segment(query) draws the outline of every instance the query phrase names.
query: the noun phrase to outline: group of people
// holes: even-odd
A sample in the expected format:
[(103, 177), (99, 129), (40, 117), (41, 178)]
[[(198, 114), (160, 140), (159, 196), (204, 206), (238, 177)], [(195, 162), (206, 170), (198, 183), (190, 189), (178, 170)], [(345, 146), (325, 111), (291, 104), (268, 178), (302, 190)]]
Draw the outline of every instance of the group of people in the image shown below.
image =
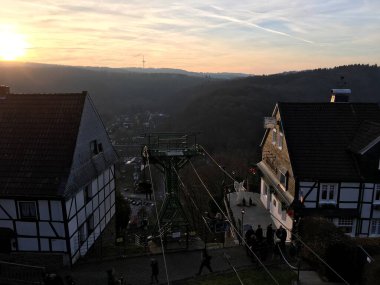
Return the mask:
[(281, 225), (278, 229), (274, 230), (271, 223), (266, 227), (266, 234), (264, 239), (264, 234), (261, 225), (258, 225), (257, 229), (255, 230), (251, 227), (247, 230), (245, 234), (246, 248), (247, 255), (252, 256), (252, 251), (255, 255), (259, 255), (260, 259), (265, 260), (266, 257), (269, 250), (273, 249), (275, 253), (278, 252), (278, 246), (283, 250), (285, 249), (285, 244), (287, 237), (287, 231)]

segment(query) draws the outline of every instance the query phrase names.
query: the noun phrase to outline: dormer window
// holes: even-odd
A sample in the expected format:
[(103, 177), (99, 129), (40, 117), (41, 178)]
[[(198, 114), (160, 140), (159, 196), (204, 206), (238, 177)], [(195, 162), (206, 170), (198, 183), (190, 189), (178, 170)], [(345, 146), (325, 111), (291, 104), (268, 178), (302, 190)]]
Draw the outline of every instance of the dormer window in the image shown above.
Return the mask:
[(93, 155), (96, 155), (104, 151), (103, 150), (102, 144), (97, 142), (97, 140), (94, 140), (90, 142), (90, 148)]

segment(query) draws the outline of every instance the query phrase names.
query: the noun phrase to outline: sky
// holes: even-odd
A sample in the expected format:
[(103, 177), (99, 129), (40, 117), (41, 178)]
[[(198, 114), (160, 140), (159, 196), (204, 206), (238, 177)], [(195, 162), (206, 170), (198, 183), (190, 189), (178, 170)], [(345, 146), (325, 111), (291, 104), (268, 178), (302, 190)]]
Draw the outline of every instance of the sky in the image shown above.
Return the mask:
[[(0, 47), (12, 35), (24, 43), (25, 54), (17, 57), (17, 61), (70, 65), (120, 67), (142, 67), (145, 59), (145, 68), (176, 68), (200, 72), (237, 72), (253, 74), (271, 74), (280, 72), (310, 69), (358, 63), (369, 64), (379, 64), (380, 54), (380, 0), (374, 0), (188, 0), (177, 1), (157, 0), (99, 0), (95, 1), (81, 0), (1, 0), (0, 19)], [(16, 50), (16, 46), (10, 48)]]

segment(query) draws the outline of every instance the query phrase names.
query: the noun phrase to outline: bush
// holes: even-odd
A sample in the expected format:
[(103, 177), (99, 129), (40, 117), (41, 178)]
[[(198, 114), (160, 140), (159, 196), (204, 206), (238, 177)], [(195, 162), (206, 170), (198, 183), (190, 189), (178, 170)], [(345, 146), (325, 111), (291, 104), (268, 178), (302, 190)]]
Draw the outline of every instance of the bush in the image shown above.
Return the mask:
[(371, 255), (380, 255), (380, 238), (371, 238), (365, 237), (367, 238), (356, 238), (356, 243), (361, 246)]
[[(323, 218), (319, 217), (308, 217), (301, 220), (299, 226), (299, 234), (303, 241), (327, 263), (331, 267), (350, 284), (354, 284), (360, 280), (362, 274), (362, 270), (365, 263), (365, 257), (352, 238), (348, 236), (338, 229), (335, 225)], [(342, 281), (339, 277), (323, 263), (308, 249), (303, 246), (301, 253), (302, 258), (315, 268), (321, 275), (325, 276), (331, 281)]]

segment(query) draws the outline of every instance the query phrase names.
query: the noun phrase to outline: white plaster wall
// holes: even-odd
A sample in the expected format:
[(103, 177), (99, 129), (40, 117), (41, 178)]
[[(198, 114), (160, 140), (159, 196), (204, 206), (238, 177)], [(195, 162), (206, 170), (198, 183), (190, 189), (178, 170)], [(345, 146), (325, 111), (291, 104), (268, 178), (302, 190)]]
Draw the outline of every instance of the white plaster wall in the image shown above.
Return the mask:
[(361, 215), (362, 218), (370, 218), (371, 209), (371, 205), (369, 204), (362, 204), (362, 208)]
[(52, 221), (51, 226), (54, 228), (58, 235), (58, 237), (65, 237), (65, 232), (64, 225), (63, 223), (53, 222)]
[(376, 218), (376, 219), (380, 218), (380, 210), (375, 210), (374, 209), (372, 218)]
[(104, 217), (105, 213), (105, 211), (104, 202), (102, 203), (101, 204), (99, 208), (100, 212), (100, 219), (102, 219)]
[(267, 209), (267, 195), (265, 195), (266, 189), (266, 185), (263, 179), (261, 179), (260, 194), (260, 199), (265, 208)]
[(20, 221), (16, 221), (16, 230), (18, 235), (24, 235), (33, 236), (37, 236), (37, 230), (36, 223), (34, 222), (28, 222)]
[(99, 202), (98, 196), (97, 195), (93, 197), (92, 202), (93, 207), (95, 210), (98, 206)]
[(69, 236), (72, 236), (77, 229), (78, 227), (76, 218), (75, 218), (71, 220), (70, 221), (68, 224)]
[(66, 248), (66, 244), (65, 240), (57, 239), (52, 239), (51, 241), (52, 247), (52, 251), (64, 251), (68, 250)]
[(86, 218), (85, 212), (85, 208), (83, 208), (78, 212), (77, 216), (78, 220), (78, 225), (79, 225), (83, 224)]
[(86, 206), (86, 217), (90, 216), (93, 212), (92, 202), (90, 201)]
[(106, 211), (107, 213), (110, 209), (111, 205), (110, 196), (108, 196), (105, 201)]
[(99, 209), (99, 208), (95, 210), (94, 213), (94, 224), (97, 225), (98, 224), (100, 220), (99, 217), (99, 211), (100, 213)]
[(19, 238), (17, 239), (18, 245), (18, 247), (20, 251), (38, 251), (38, 239), (36, 238)]
[(99, 189), (103, 188), (104, 186), (104, 180), (103, 173), (101, 173), (98, 177), (98, 185)]
[(50, 251), (49, 243), (49, 239), (42, 239), (44, 238), (40, 239), (41, 251)]
[(110, 185), (111, 189), (115, 189), (115, 180), (112, 180), (110, 183)]
[(111, 200), (111, 204), (112, 206), (115, 202), (115, 191), (113, 191), (110, 196)]
[(306, 208), (316, 208), (316, 202), (304, 202), (305, 209)]
[(96, 192), (97, 193), (99, 188), (98, 187), (97, 179), (94, 179), (94, 181), (93, 179), (91, 183), (92, 187), (93, 194), (94, 196)]
[(357, 203), (341, 203), (340, 205), (339, 203), (339, 208), (346, 209), (356, 209), (357, 207)]
[(354, 188), (358, 188), (360, 187), (360, 183), (352, 182), (342, 182), (341, 185), (341, 187)]
[(78, 209), (82, 208), (84, 205), (84, 198), (83, 189), (81, 189), (76, 195), (76, 205)]
[(14, 231), (13, 224), (14, 223), (10, 220), (0, 220), (0, 227), (4, 228), (8, 228)]
[(305, 187), (309, 189), (313, 186), (315, 182), (311, 181), (301, 181), (299, 184), (300, 188), (303, 187), (301, 188)]
[(101, 221), (100, 225), (101, 231), (103, 231), (105, 227), (106, 224), (105, 219), (104, 217)]
[(347, 188), (340, 190), (340, 201), (358, 201), (359, 197), (359, 189)]
[[(75, 198), (69, 198), (71, 199), (67, 200), (65, 204), (66, 204), (66, 212), (68, 216), (69, 219), (71, 219), (76, 213)], [(71, 206), (71, 210), (70, 208)]]
[(51, 203), (51, 210), (52, 220), (55, 221), (63, 221), (63, 213), (61, 203), (61, 201), (55, 201), (53, 200), (49, 203)]
[(48, 222), (39, 222), (39, 227), (40, 235), (43, 236), (50, 237), (54, 237), (55, 235), (55, 234), (52, 228)]
[(362, 223), (362, 227), (361, 232), (365, 234), (368, 234), (369, 225), (369, 221), (367, 220), (363, 220)]
[(371, 189), (365, 188), (364, 190), (363, 201), (366, 202), (370, 202), (372, 201), (373, 193), (373, 189)]
[(38, 201), (39, 215), (39, 220), (50, 220), (49, 207), (48, 201), (44, 200), (40, 200)]
[[(290, 241), (291, 237), (291, 234), (289, 230), (291, 230), (293, 225), (293, 221), (292, 220), (288, 215), (283, 213), (283, 211), (278, 212), (278, 207), (281, 203), (276, 199), (276, 206), (273, 205), (273, 199), (275, 199), (273, 196), (271, 206), (271, 213), (275, 218), (272, 217), (273, 223), (274, 221), (275, 228), (279, 228), (283, 223), (285, 229), (290, 229), (288, 230), (287, 231), (287, 241)], [(281, 224), (280, 222), (281, 220)]]
[(111, 218), (115, 213), (115, 204), (111, 209)]

